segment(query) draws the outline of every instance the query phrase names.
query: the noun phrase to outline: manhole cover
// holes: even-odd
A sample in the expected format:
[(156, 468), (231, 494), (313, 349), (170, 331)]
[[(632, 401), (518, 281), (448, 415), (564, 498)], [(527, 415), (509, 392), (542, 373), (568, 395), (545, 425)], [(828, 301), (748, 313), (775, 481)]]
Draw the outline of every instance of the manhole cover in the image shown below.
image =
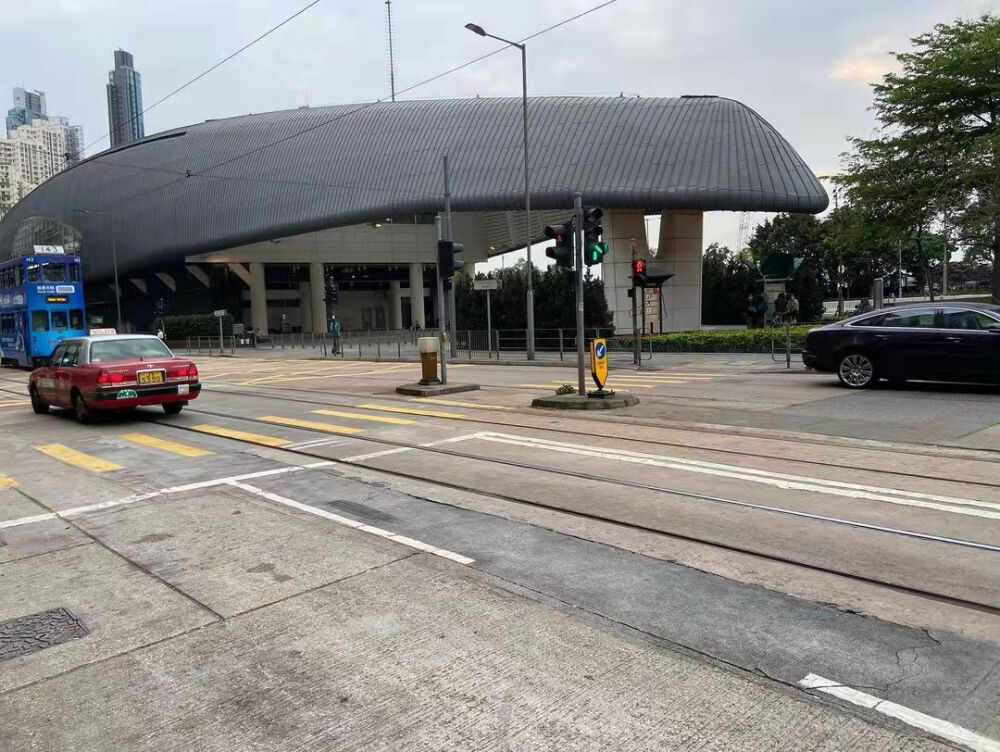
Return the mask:
[(0, 623), (0, 662), (36, 652), (49, 647), (86, 636), (87, 632), (81, 623), (66, 608), (59, 608), (20, 617)]

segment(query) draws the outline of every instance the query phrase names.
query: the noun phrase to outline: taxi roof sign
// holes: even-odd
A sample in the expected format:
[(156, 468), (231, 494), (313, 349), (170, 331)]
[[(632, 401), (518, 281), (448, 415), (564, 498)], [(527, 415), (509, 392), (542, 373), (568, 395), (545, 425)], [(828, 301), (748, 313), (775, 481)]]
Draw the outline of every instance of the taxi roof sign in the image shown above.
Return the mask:
[(116, 335), (117, 333), (116, 328), (94, 328), (89, 331), (90, 336), (107, 336)]

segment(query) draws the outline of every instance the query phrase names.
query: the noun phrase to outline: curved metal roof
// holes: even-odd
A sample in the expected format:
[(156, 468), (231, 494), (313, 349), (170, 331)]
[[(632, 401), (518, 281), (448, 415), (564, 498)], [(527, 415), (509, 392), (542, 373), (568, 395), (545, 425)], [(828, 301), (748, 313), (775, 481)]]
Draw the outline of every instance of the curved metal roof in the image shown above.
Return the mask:
[[(441, 156), (449, 154), (453, 208), (458, 211), (519, 210), (523, 205), (521, 102), (520, 98), (385, 102), (280, 111), (206, 122), (158, 134), (121, 148), (100, 153), (55, 176), (28, 195), (0, 221), (0, 249), (10, 249), (17, 225), (28, 216), (46, 216), (69, 222), (83, 231), (83, 255), (90, 255), (91, 274), (105, 272), (113, 225), (123, 268), (335, 226), (417, 213), (434, 213), (442, 208)], [(647, 98), (544, 97), (530, 99), (531, 176), (533, 209), (571, 208), (573, 191), (582, 191), (586, 203), (611, 208), (791, 211), (816, 213), (827, 208), (828, 196), (804, 161), (775, 129), (751, 109), (733, 100), (715, 97)], [(78, 209), (112, 216), (81, 216)]]

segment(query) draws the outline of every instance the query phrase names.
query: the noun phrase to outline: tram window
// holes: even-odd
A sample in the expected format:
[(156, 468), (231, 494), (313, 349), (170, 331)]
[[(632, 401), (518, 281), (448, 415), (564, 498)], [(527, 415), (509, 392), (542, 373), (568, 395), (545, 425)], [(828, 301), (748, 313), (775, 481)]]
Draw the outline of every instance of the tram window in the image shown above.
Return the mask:
[(38, 282), (40, 278), (40, 270), (38, 264), (30, 264), (27, 268), (27, 278), (28, 282)]
[(49, 326), (48, 311), (44, 310), (34, 310), (31, 312), (32, 330), (35, 331), (49, 331)]
[(67, 327), (67, 312), (64, 310), (53, 310), (51, 313), (51, 325), (53, 330), (65, 330)]
[(68, 269), (69, 271), (69, 281), (75, 282), (79, 281), (79, 265), (74, 263), (69, 265)]
[(73, 309), (69, 311), (70, 329), (81, 330), (84, 328), (84, 321), (82, 309)]
[(42, 265), (43, 267), (43, 274), (45, 281), (52, 282), (66, 282), (68, 277), (66, 264), (60, 263), (46, 263)]
[(11, 314), (0, 314), (0, 333), (5, 334), (13, 334), (15, 331), (15, 321), (16, 323), (15, 315)]

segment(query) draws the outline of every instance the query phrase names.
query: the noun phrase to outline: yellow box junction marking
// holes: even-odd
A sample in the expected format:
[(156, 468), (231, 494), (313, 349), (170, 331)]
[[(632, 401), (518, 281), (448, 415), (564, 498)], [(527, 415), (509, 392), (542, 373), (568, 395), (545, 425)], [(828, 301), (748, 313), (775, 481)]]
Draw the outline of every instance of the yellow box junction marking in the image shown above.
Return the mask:
[(416, 421), (408, 419), (349, 412), (325, 409), (319, 409), (310, 411), (315, 414), (376, 422), (398, 425), (416, 425)]
[(251, 442), (266, 446), (277, 447), (288, 445), (292, 442), (286, 439), (259, 434), (207, 424), (190, 427), (194, 430), (205, 433), (233, 439)]
[(432, 404), (448, 406), (498, 410), (509, 410), (513, 407), (490, 404), (432, 398), (424, 398), (416, 397), (409, 400), (413, 402), (432, 403)]
[(150, 435), (139, 433), (120, 434), (120, 438), (131, 442), (190, 458), (196, 458), (213, 455), (211, 451), (188, 445), (158, 438)]
[(0, 474), (0, 488), (13, 488), (18, 486), (17, 482), (12, 478), (4, 474)]
[(363, 404), (358, 406), (359, 409), (365, 409), (396, 413), (411, 414), (433, 417), (446, 418), (462, 418), (466, 417), (464, 414), (425, 410), (415, 408), (390, 406), (374, 404)]
[(49, 444), (36, 447), (37, 450), (53, 458), (74, 466), (97, 473), (113, 471), (122, 469), (121, 465), (76, 450), (61, 444)]
[(320, 422), (275, 416), (263, 416), (258, 420), (284, 425), (340, 434), (353, 434), (362, 433), (363, 429)]

